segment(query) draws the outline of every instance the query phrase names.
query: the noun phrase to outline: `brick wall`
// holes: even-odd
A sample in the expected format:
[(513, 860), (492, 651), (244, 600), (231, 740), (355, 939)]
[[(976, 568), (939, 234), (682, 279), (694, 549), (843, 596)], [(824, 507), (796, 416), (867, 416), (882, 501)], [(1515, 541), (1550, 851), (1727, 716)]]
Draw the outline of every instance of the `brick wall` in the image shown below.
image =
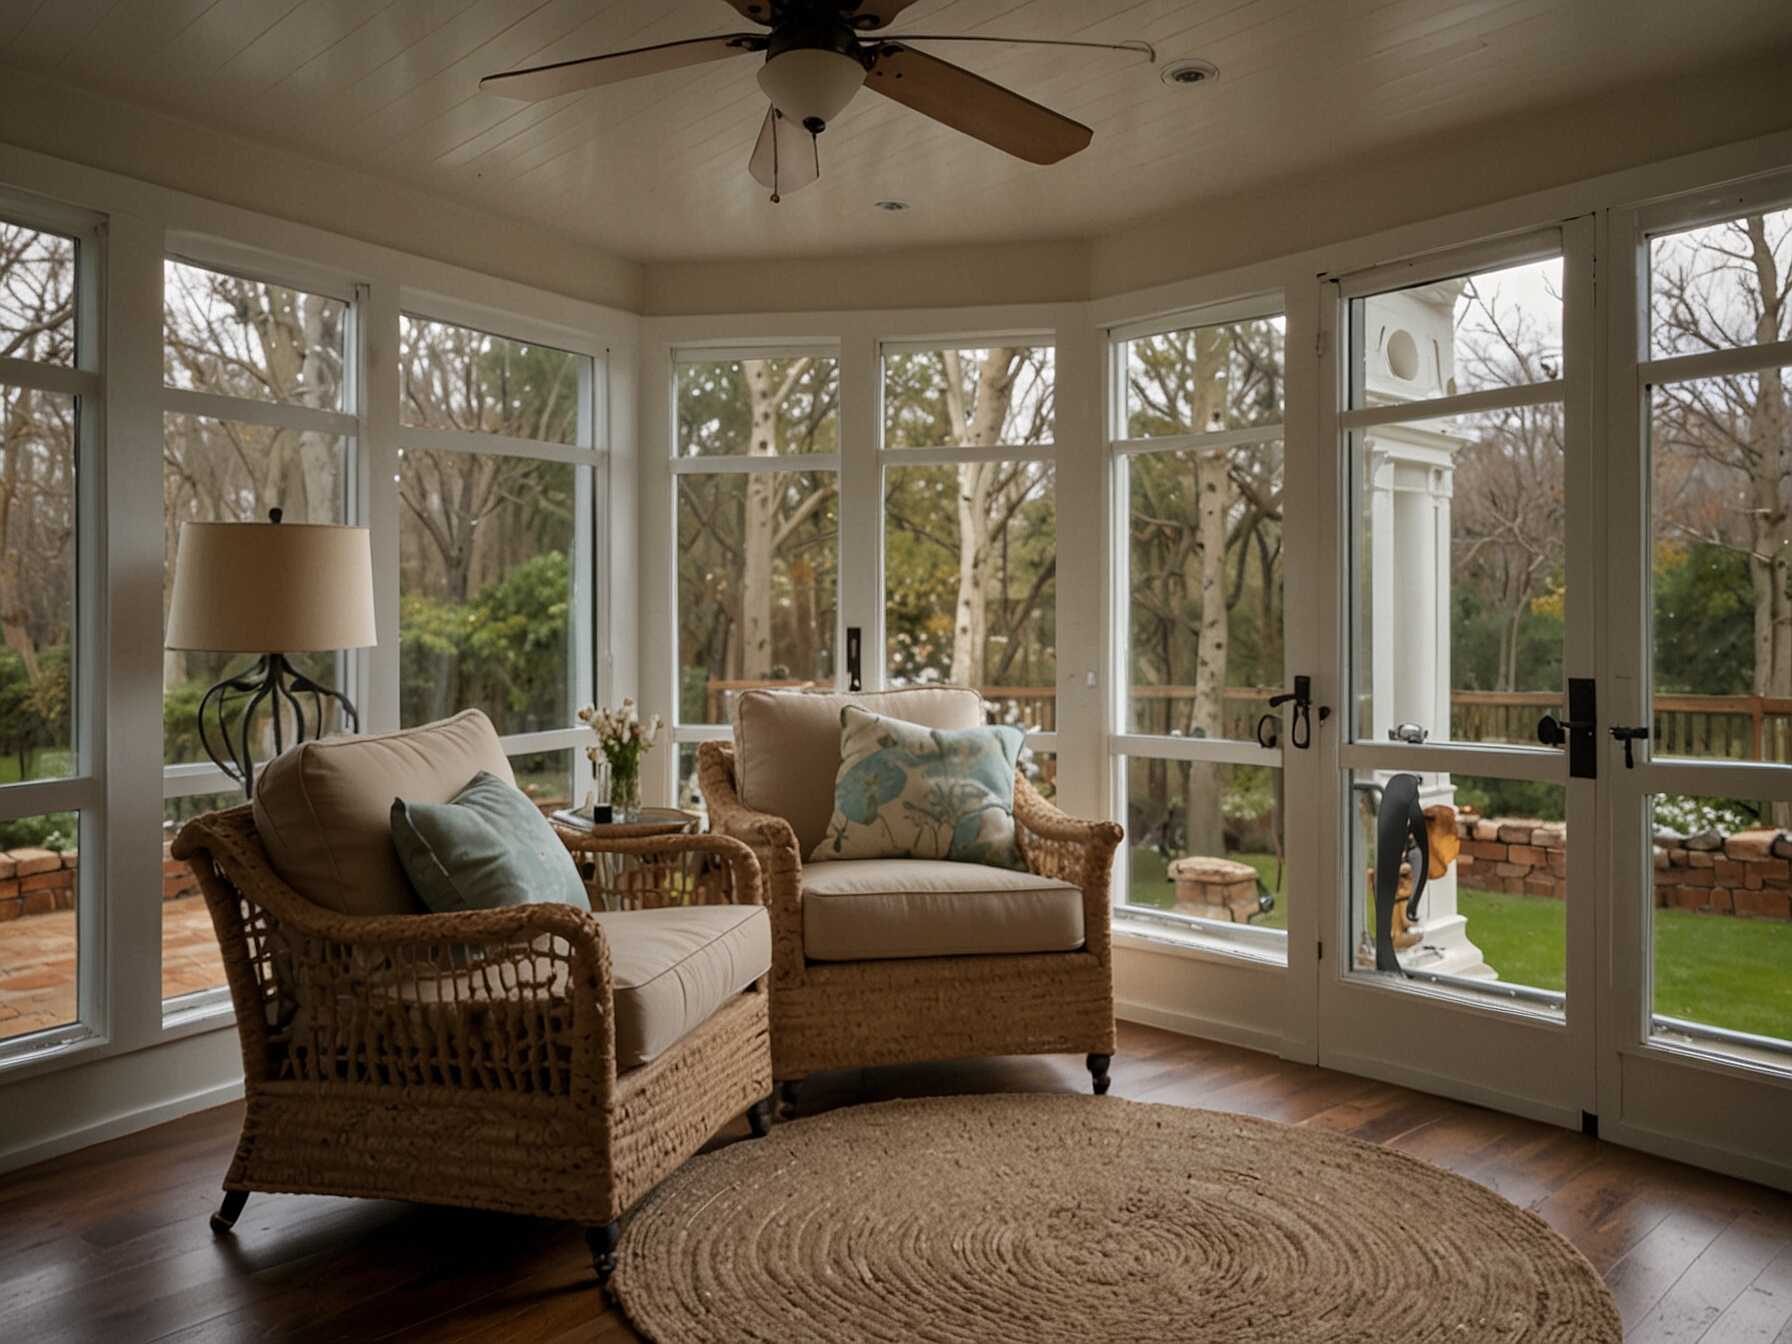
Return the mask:
[[(1792, 839), (1768, 829), (1725, 836), (1713, 832), (1691, 837), (1657, 835), (1653, 852), (1656, 904), (1703, 912), (1786, 919), (1792, 918)], [(1462, 846), (1456, 863), (1461, 884), (1482, 890), (1564, 898), (1566, 894), (1567, 833), (1565, 824), (1512, 818), (1483, 818), (1464, 813), (1456, 822)]]
[(1514, 818), (1484, 818), (1464, 813), (1458, 816), (1457, 827), (1462, 846), (1457, 861), (1459, 882), (1479, 890), (1566, 898), (1566, 825)]
[[(0, 853), (0, 923), (25, 916), (72, 910), (75, 904), (78, 851), (57, 852), (38, 848), (22, 848)], [(162, 899), (171, 900), (199, 894), (199, 884), (187, 865), (171, 858), (164, 844), (162, 878)]]

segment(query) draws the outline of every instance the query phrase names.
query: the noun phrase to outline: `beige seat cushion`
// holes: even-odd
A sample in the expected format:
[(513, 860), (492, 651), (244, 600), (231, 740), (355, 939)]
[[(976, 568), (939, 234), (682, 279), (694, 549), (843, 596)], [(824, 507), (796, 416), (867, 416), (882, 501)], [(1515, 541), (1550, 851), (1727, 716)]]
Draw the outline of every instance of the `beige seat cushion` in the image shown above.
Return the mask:
[(800, 854), (809, 855), (822, 841), (834, 809), (834, 788), (841, 765), (841, 710), (848, 704), (930, 728), (949, 730), (978, 727), (984, 723), (982, 696), (970, 688), (929, 686), (859, 694), (792, 690), (752, 690), (738, 696), (734, 706), (735, 781), (738, 794), (746, 808), (784, 818), (795, 829)]
[(765, 907), (755, 905), (682, 907), (597, 914), (610, 952), (614, 999), (617, 1066), (620, 1071), (646, 1064), (709, 1019), (729, 999), (769, 971), (771, 955), (770, 923)]
[(805, 953), (810, 960), (841, 961), (1010, 953), (1063, 952), (1084, 945), (1083, 897), (1077, 886), (1026, 872), (942, 860), (870, 859), (818, 863), (804, 868), (802, 890)]
[(401, 866), (390, 834), (390, 812), (394, 799), (446, 804), (482, 769), (511, 784), (515, 778), (490, 721), (479, 710), (469, 710), (438, 723), (384, 735), (333, 737), (296, 746), (266, 765), (256, 779), (253, 816), (274, 870), (307, 900), (337, 913), (359, 915), (425, 913)]

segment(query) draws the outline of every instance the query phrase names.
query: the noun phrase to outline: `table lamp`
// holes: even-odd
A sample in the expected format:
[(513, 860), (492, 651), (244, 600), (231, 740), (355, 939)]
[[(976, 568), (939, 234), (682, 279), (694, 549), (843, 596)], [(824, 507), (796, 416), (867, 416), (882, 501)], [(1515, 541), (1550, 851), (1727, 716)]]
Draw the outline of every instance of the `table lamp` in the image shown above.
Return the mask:
[(256, 714), (270, 706), (275, 755), (285, 749), (288, 714), (294, 723), (293, 744), (322, 735), (327, 702), (338, 704), (347, 723), (358, 731), (358, 714), (345, 693), (320, 685), (293, 667), (286, 655), (367, 647), (376, 643), (369, 530), (350, 526), (282, 523), (282, 510), (275, 508), (266, 523), (186, 523), (181, 527), (165, 641), (167, 649), (258, 655), (255, 665), (210, 687), (197, 712), (200, 740), (213, 762), (253, 797), (255, 765), (252, 746)]

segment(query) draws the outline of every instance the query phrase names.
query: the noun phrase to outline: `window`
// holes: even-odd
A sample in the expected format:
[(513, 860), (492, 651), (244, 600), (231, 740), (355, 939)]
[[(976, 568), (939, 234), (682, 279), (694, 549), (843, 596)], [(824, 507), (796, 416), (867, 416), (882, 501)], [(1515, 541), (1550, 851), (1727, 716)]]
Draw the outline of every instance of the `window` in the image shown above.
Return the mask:
[(675, 730), (727, 724), (734, 693), (758, 685), (833, 685), (837, 666), (839, 538), (839, 373), (837, 356), (826, 350), (719, 353), (692, 349), (676, 354), (674, 469), (676, 494), (678, 693)]
[[(169, 258), (163, 270), (163, 368), (164, 616), (171, 589), (181, 526), (189, 522), (258, 522), (278, 507), (290, 522), (347, 522), (358, 423), (351, 388), (353, 306), (347, 297), (313, 292)], [(166, 853), (181, 820), (214, 807), (233, 806), (242, 799), (205, 753), (197, 729), (198, 707), (208, 687), (249, 663), (240, 655), (169, 651), (164, 654), (164, 800), (163, 966), (170, 1011), (190, 1012), (222, 999), (224, 976), (214, 942), (201, 937), (208, 923), (202, 896)], [(338, 653), (295, 654), (294, 666), (327, 685), (347, 688), (353, 660)], [(332, 704), (324, 731), (343, 727)], [(271, 735), (256, 752), (262, 761), (272, 753)]]
[(1127, 543), (1116, 592), (1123, 595), (1121, 706), (1127, 753), (1116, 758), (1115, 778), (1128, 837), (1121, 902), (1135, 918), (1164, 919), (1253, 953), (1284, 959), (1287, 915), (1280, 752), (1256, 744), (1256, 725), (1283, 684), (1283, 409), (1285, 322), (1277, 303), (1260, 299), (1114, 334), (1112, 444)]
[(1055, 349), (1049, 345), (1018, 343), (979, 347), (885, 346), (883, 353), (883, 444), (886, 685), (942, 681), (982, 688), (991, 718), (1043, 733), (1056, 730), (1056, 533), (1054, 441)]
[(401, 318), (402, 424), (398, 473), (400, 600), (399, 667), (401, 725), (413, 727), (477, 705), (491, 716), (524, 789), (544, 805), (562, 806), (582, 796), (584, 732), (576, 725), (576, 710), (594, 699), (594, 539), (599, 460), (596, 448), (596, 363), (588, 355), (408, 314)]
[(0, 899), (0, 1060), (78, 1039), (99, 1026), (103, 949), (92, 932), (99, 896), (94, 864), (79, 866), (85, 827), (98, 813), (103, 789), (88, 747), (91, 642), (87, 630), (93, 530), (88, 467), (100, 388), (87, 309), (97, 291), (99, 246), (90, 222), (0, 217), (0, 485)]

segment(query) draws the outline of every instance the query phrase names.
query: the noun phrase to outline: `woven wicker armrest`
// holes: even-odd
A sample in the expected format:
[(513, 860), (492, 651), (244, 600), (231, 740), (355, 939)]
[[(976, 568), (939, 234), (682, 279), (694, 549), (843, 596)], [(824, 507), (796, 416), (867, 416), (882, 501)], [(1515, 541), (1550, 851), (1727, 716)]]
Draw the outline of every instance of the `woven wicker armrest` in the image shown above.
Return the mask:
[(484, 1091), (571, 1094), (594, 1106), (610, 1094), (614, 1079), (611, 963), (600, 924), (587, 911), (552, 902), (460, 913), (349, 917), (312, 904), (271, 869), (247, 806), (195, 819), (182, 829), (171, 850), (199, 875), (219, 940), (244, 1050), (245, 1072), (255, 1081), (278, 1078), (391, 1086), (470, 1086)]
[(1083, 891), (1086, 948), (1105, 959), (1110, 947), (1111, 911), (1110, 887), (1114, 854), (1124, 837), (1124, 829), (1111, 821), (1078, 819), (1068, 815), (1043, 798), (1025, 777), (1017, 773), (1015, 788), (1015, 815), (1023, 851), (1030, 871), (1077, 885)]
[(795, 832), (785, 819), (749, 809), (739, 798), (734, 777), (734, 747), (729, 742), (709, 741), (698, 744), (699, 783), (708, 811), (712, 833), (738, 840), (749, 846), (758, 864), (771, 917), (774, 943), (774, 981), (799, 978), (804, 964), (801, 895), (803, 862)]
[(626, 860), (618, 879), (638, 904), (764, 904), (764, 887), (759, 863), (750, 845), (731, 836), (714, 834), (675, 835), (641, 838), (612, 838), (559, 825), (555, 829), (574, 856), (613, 855)]

